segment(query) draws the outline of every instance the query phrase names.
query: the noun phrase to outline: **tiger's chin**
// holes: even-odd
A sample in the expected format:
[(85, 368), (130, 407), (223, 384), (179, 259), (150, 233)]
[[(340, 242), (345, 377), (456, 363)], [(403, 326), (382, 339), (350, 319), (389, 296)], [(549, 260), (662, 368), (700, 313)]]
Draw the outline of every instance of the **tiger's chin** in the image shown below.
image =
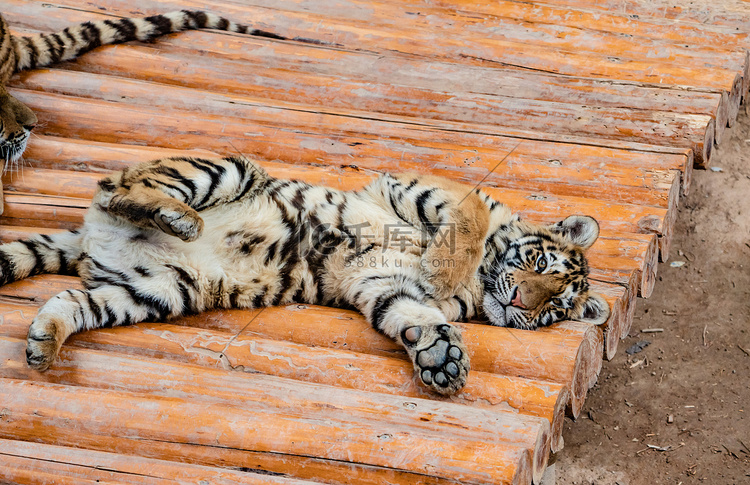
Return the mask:
[(535, 330), (538, 326), (534, 320), (529, 321), (521, 314), (524, 311), (509, 305), (504, 305), (497, 297), (490, 293), (485, 293), (483, 301), (483, 308), (485, 315), (493, 326), (508, 327), (526, 330)]
[(485, 293), (483, 301), (483, 309), (486, 316), (492, 325), (504, 327), (508, 326), (506, 312), (506, 308), (496, 297), (489, 293)]

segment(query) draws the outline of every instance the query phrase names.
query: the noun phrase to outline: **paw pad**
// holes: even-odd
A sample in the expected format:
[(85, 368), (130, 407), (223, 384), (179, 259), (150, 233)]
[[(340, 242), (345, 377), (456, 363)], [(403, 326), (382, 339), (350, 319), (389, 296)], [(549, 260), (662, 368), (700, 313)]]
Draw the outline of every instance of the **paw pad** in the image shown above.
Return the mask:
[(410, 327), (402, 332), (402, 339), (406, 348), (423, 383), (440, 394), (453, 394), (463, 387), (466, 381), (469, 368), (468, 358), (461, 339), (460, 333), (455, 327), (448, 325)]

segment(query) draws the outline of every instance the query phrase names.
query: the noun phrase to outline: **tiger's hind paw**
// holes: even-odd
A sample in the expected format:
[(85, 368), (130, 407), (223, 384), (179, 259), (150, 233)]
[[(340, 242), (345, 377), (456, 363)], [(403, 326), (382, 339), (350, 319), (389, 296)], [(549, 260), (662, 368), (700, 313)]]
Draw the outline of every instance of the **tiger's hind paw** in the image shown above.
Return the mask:
[(29, 329), (27, 340), (26, 359), (29, 366), (36, 370), (43, 371), (49, 368), (56, 358), (62, 343), (59, 338), (57, 325), (49, 319), (39, 315), (33, 322)]
[(409, 327), (402, 332), (401, 338), (406, 349), (423, 384), (439, 394), (448, 395), (456, 393), (465, 385), (470, 367), (468, 356), (459, 331), (456, 327), (448, 324)]
[(164, 207), (158, 210), (154, 217), (154, 221), (161, 231), (169, 235), (177, 237), (184, 241), (189, 242), (194, 241), (199, 238), (202, 232), (204, 223), (202, 219), (197, 212), (190, 208), (186, 211), (182, 210), (176, 210)]

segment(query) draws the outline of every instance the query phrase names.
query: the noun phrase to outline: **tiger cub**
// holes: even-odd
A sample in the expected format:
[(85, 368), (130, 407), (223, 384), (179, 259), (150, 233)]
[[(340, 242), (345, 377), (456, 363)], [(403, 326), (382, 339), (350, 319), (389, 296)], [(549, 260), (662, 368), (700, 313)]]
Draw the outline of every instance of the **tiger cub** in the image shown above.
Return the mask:
[(73, 59), (99, 46), (126, 42), (134, 40), (151, 41), (160, 36), (179, 31), (201, 29), (213, 29), (274, 38), (283, 38), (274, 34), (249, 28), (218, 16), (200, 11), (183, 10), (141, 18), (124, 18), (83, 23), (56, 33), (17, 37), (12, 35), (4, 19), (0, 15), (0, 172), (5, 162), (15, 163), (21, 156), (37, 120), (31, 109), (9, 94), (5, 87), (11, 76), (20, 71), (43, 67), (59, 62)]
[(297, 302), (358, 309), (375, 328), (403, 346), (423, 384), (440, 394), (453, 394), (465, 384), (470, 363), (459, 330), (448, 322), (482, 318), (495, 325), (532, 329), (568, 318), (598, 324), (607, 320), (610, 308), (604, 299), (588, 289), (585, 250), (595, 242), (599, 231), (595, 219), (575, 215), (548, 227), (523, 222), (504, 205), (481, 192), (439, 177), (416, 175), (382, 175), (360, 191), (342, 191), (298, 181), (273, 178), (249, 159), (232, 157), (222, 159), (166, 158), (138, 165), (102, 179), (81, 229), (0, 245), (0, 284), (42, 273), (80, 274), (85, 290), (68, 290), (50, 299), (39, 311), (27, 334), (27, 363), (40, 371), (50, 367), (67, 336), (79, 331), (151, 320), (164, 320), (217, 308), (252, 308)]

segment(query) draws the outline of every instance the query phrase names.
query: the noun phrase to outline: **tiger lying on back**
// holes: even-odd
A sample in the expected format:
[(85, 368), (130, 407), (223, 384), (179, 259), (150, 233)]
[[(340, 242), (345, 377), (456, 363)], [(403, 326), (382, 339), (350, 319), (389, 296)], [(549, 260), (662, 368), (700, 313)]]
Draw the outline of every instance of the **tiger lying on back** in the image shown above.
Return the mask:
[[(598, 237), (598, 224), (590, 217), (572, 216), (552, 226), (537, 226), (520, 221), (507, 207), (481, 192), (439, 177), (414, 175), (383, 175), (358, 192), (347, 192), (269, 176), (262, 168), (247, 159), (231, 157), (223, 159), (168, 158), (139, 165), (102, 179), (81, 230), (34, 237), (0, 246), (0, 284), (43, 272), (79, 274), (86, 290), (69, 290), (52, 298), (42, 307), (30, 327), (27, 342), (27, 363), (40, 371), (50, 367), (67, 336), (83, 330), (177, 317), (216, 308), (251, 308), (295, 302), (357, 308), (375, 328), (402, 344), (424, 384), (441, 394), (454, 393), (465, 384), (470, 363), (458, 329), (447, 322), (486, 317), (494, 325), (531, 329), (568, 318), (600, 324), (609, 316), (608, 304), (588, 288), (585, 251)], [(436, 243), (439, 234), (449, 243)]]
[(213, 29), (276, 38), (282, 37), (234, 23), (215, 15), (198, 11), (183, 10), (141, 18), (123, 18), (83, 23), (56, 33), (17, 37), (11, 35), (7, 25), (0, 14), (0, 170), (4, 162), (16, 162), (24, 151), (32, 130), (37, 122), (37, 118), (29, 108), (8, 93), (5, 87), (11, 76), (18, 72), (48, 66), (58, 62), (70, 60), (102, 45), (117, 44), (133, 40), (150, 41), (167, 34), (186, 30)]

